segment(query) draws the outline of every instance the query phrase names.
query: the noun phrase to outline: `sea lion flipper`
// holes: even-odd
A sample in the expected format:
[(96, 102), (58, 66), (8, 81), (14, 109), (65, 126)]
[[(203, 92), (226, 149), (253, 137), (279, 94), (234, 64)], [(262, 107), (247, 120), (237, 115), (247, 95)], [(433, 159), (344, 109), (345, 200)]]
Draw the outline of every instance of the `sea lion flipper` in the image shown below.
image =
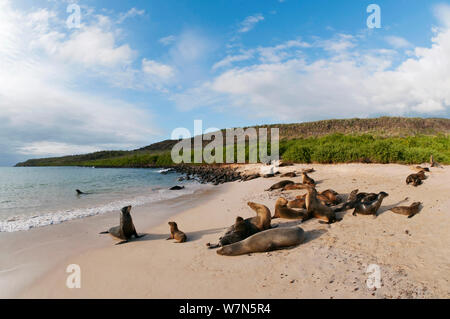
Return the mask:
[(127, 241), (129, 240), (124, 240), (115, 244), (116, 245), (121, 245), (129, 242)]
[(98, 234), (109, 234), (109, 231), (103, 231), (105, 232), (101, 232)]

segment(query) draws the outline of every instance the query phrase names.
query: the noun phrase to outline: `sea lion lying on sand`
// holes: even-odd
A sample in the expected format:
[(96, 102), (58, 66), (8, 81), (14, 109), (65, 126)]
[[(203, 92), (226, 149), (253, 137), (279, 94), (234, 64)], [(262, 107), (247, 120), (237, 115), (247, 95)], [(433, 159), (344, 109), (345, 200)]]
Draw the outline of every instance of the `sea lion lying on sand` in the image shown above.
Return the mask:
[(292, 190), (304, 189), (300, 186), (304, 184), (298, 183), (292, 183), (294, 184), (289, 184), (284, 187), (283, 186), (283, 191)]
[(278, 189), (282, 189), (283, 188), (287, 185), (295, 184), (293, 183), (295, 182), (288, 180), (283, 180), (273, 185), (268, 189), (265, 191), (270, 191)]
[(347, 200), (344, 202), (340, 204), (333, 207), (333, 209), (335, 212), (339, 212), (354, 208), (356, 204), (358, 201), (358, 194), (359, 190), (358, 189), (354, 189), (350, 194)]
[(235, 242), (246, 238), (258, 232), (272, 228), (271, 227), (271, 215), (270, 211), (266, 206), (252, 202), (249, 202), (246, 204), (256, 212), (257, 216), (243, 220), (240, 216), (236, 219), (235, 224), (228, 228), (223, 237), (220, 238), (218, 244), (213, 244), (207, 243), (207, 247), (211, 248), (215, 248), (219, 247), (223, 245), (231, 244)]
[(361, 200), (361, 201), (356, 204), (355, 209), (352, 216), (356, 216), (357, 214), (368, 215), (373, 215), (377, 216), (377, 212), (382, 202), (385, 197), (390, 196), (385, 192), (380, 192), (375, 200), (369, 201), (371, 200), (367, 200), (367, 196)]
[(430, 172), (430, 169), (427, 167), (416, 166), (412, 166), (411, 169), (418, 172), (422, 171), (426, 172)]
[(178, 229), (178, 226), (176, 222), (168, 222), (170, 229), (171, 234), (169, 238), (166, 240), (175, 239), (177, 243), (181, 243), (186, 242), (187, 238), (186, 234)]
[(424, 173), (423, 171), (420, 173), (412, 174), (407, 177), (406, 180), (406, 184), (408, 185), (411, 183), (416, 187), (422, 184), (422, 180), (423, 180), (426, 178)]
[(306, 211), (304, 210), (295, 210), (287, 206), (288, 202), (285, 198), (281, 197), (276, 201), (275, 208), (275, 212), (273, 217), (271, 218), (274, 219), (279, 218), (296, 220), (299, 219), (304, 220), (307, 216)]
[(306, 193), (305, 196), (302, 198), (298, 196), (297, 197), (297, 198), (293, 200), (288, 202), (287, 207), (289, 208), (293, 208), (302, 209), (306, 208), (305, 203), (305, 201)]
[(325, 205), (318, 199), (318, 195), (316, 189), (309, 185), (304, 185), (304, 187), (307, 191), (305, 202), (306, 209), (308, 218), (316, 217), (315, 218), (323, 220), (330, 224), (342, 219), (337, 218), (334, 210), (331, 208)]
[(289, 177), (293, 178), (298, 176), (297, 175), (295, 172), (287, 172), (289, 173), (285, 173), (281, 175), (279, 176), (281, 177)]
[(178, 186), (174, 186), (169, 189), (170, 190), (181, 190), (185, 188), (185, 186), (180, 186), (176, 185)]
[(269, 230), (263, 231), (251, 236), (246, 239), (233, 244), (224, 246), (217, 251), (217, 254), (227, 256), (234, 256), (259, 252), (265, 252), (296, 246), (302, 243), (305, 238), (305, 233), (302, 228), (295, 226), (295, 227), (271, 229)]
[(417, 214), (419, 213), (421, 202), (415, 202), (408, 206), (400, 206), (389, 209), (394, 213), (408, 216), (408, 218), (411, 218)]
[(138, 235), (134, 226), (130, 212), (131, 210), (131, 206), (127, 206), (121, 209), (120, 225), (115, 227), (110, 228), (108, 231), (102, 232), (99, 234), (110, 234), (113, 236), (124, 240), (116, 244), (117, 245), (125, 243), (133, 236), (137, 238), (143, 237)]

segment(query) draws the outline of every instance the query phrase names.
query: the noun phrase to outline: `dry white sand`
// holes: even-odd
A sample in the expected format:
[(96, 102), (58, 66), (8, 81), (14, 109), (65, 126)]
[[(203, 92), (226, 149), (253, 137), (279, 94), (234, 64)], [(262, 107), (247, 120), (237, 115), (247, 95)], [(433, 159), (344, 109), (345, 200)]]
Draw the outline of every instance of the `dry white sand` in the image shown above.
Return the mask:
[[(146, 229), (147, 236), (140, 240), (117, 246), (111, 237), (92, 234), (90, 238), (104, 244), (99, 248), (93, 248), (81, 254), (75, 254), (66, 258), (21, 291), (15, 296), (37, 298), (417, 298), (450, 298), (450, 182), (450, 171), (448, 167), (434, 170), (420, 187), (406, 186), (405, 177), (412, 172), (408, 166), (389, 165), (343, 164), (339, 165), (312, 165), (317, 171), (309, 175), (319, 182), (318, 190), (333, 189), (344, 195), (355, 189), (368, 192), (384, 191), (390, 194), (384, 201), (377, 219), (370, 216), (352, 216), (351, 211), (342, 214), (343, 220), (332, 225), (322, 224), (317, 220), (310, 220), (300, 225), (307, 233), (306, 243), (292, 249), (233, 257), (220, 256), (204, 245), (209, 242), (216, 242), (226, 228), (234, 222), (236, 216), (251, 217), (254, 213), (246, 204), (249, 200), (267, 205), (273, 213), (275, 200), (281, 195), (281, 191), (267, 192), (263, 190), (282, 178), (259, 179), (247, 182), (238, 182), (217, 186), (214, 194), (198, 206), (182, 208), (179, 214), (166, 220), (159, 226)], [(424, 204), (421, 212), (411, 219), (388, 211), (390, 207), (409, 204), (419, 200)], [(66, 288), (66, 266), (77, 263), (81, 268), (81, 289)], [(188, 237), (188, 243), (178, 244), (166, 240), (169, 234), (168, 220), (175, 220)], [(366, 281), (370, 274), (365, 272), (370, 264), (380, 265), (382, 287), (373, 291), (367, 288)], [(295, 221), (274, 220), (279, 227), (301, 224)], [(283, 172), (302, 169), (305, 165), (281, 168)], [(292, 198), (303, 191), (283, 192), (286, 197)], [(50, 250), (39, 258), (51, 258), (53, 252)]]

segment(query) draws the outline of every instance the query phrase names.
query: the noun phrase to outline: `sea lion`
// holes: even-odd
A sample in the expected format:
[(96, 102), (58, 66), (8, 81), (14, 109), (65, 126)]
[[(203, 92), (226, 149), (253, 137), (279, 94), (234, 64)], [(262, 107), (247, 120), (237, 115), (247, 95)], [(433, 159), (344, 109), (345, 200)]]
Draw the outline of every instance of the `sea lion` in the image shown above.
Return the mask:
[(289, 184), (284, 187), (283, 186), (283, 191), (290, 190), (294, 190), (303, 189), (303, 188), (299, 186), (304, 185), (300, 183), (295, 183), (293, 184)]
[(390, 196), (385, 192), (380, 192), (375, 200), (371, 201), (365, 200), (364, 199), (360, 202), (356, 204), (355, 209), (353, 212), (353, 216), (356, 216), (357, 214), (368, 215), (373, 215), (377, 216), (377, 212), (382, 202), (385, 197)]
[(299, 211), (287, 207), (288, 202), (285, 198), (281, 197), (276, 201), (275, 207), (275, 211), (274, 215), (272, 219), (280, 218), (287, 219), (304, 219), (308, 216), (307, 215), (305, 210), (297, 210)]
[(174, 186), (169, 189), (170, 190), (181, 190), (185, 188), (185, 186), (180, 186), (176, 185), (178, 186)]
[(360, 189), (354, 189), (349, 195), (348, 199), (344, 202), (340, 204), (333, 207), (333, 209), (335, 212), (339, 212), (354, 208), (356, 204), (358, 201), (357, 197), (359, 190)]
[(297, 175), (295, 172), (287, 172), (289, 173), (285, 173), (281, 175), (279, 176), (281, 177), (289, 177), (293, 178), (298, 176)]
[(307, 173), (307, 174), (315, 172), (315, 169), (313, 168), (309, 168), (311, 169), (303, 169), (302, 172)]
[(293, 208), (302, 209), (306, 208), (305, 203), (305, 199), (303, 198), (295, 198), (297, 199), (288, 202), (287, 207), (289, 208)]
[(126, 206), (121, 209), (120, 225), (115, 227), (110, 228), (108, 231), (102, 232), (99, 234), (110, 234), (113, 236), (123, 240), (115, 245), (126, 243), (133, 236), (137, 238), (143, 237), (138, 235), (134, 226), (130, 212), (131, 210), (131, 206)]
[(178, 226), (176, 222), (168, 222), (170, 229), (171, 234), (169, 238), (166, 240), (175, 239), (177, 243), (181, 243), (186, 242), (187, 238), (186, 234), (178, 229)]
[(318, 219), (323, 220), (330, 224), (342, 219), (337, 218), (334, 210), (331, 208), (325, 205), (318, 199), (318, 195), (316, 189), (309, 185), (303, 185), (307, 192), (305, 200), (305, 204), (307, 213), (307, 219), (314, 217)]
[(227, 245), (217, 250), (217, 254), (227, 256), (234, 256), (259, 252), (266, 252), (284, 248), (296, 246), (302, 243), (305, 238), (305, 233), (303, 229), (297, 226), (293, 227), (272, 229), (263, 231), (251, 236), (246, 239), (230, 245)]
[(288, 180), (283, 180), (273, 185), (268, 189), (265, 191), (270, 191), (283, 188), (287, 185), (295, 184), (293, 183), (295, 182)]
[(418, 174), (410, 174), (406, 179), (406, 184), (409, 185), (411, 183), (416, 187), (422, 184), (422, 180)]
[(225, 245), (231, 244), (238, 241), (246, 238), (258, 232), (272, 228), (271, 227), (271, 214), (270, 210), (266, 206), (252, 202), (249, 202), (246, 204), (256, 212), (257, 216), (243, 220), (241, 222), (241, 217), (237, 217), (235, 224), (228, 228), (223, 237), (220, 238), (218, 244), (213, 244), (207, 243), (208, 248), (216, 248)]
[(433, 167), (442, 167), (440, 164), (434, 161), (433, 155), (431, 155), (430, 158), (430, 166)]
[(302, 172), (302, 183), (308, 185), (315, 186), (315, 182), (314, 179), (310, 178), (307, 174), (308, 173)]
[(321, 192), (319, 195), (324, 196), (331, 205), (336, 205), (338, 204), (342, 201), (337, 192), (331, 189), (327, 189), (327, 190)]
[(414, 166), (416, 167), (412, 166), (412, 168), (411, 166), (412, 170), (414, 170), (418, 172), (422, 171), (426, 172), (430, 172), (430, 169), (428, 167)]
[(415, 202), (408, 206), (400, 206), (389, 209), (394, 213), (408, 216), (408, 218), (412, 218), (414, 216), (419, 212), (420, 208), (421, 202)]

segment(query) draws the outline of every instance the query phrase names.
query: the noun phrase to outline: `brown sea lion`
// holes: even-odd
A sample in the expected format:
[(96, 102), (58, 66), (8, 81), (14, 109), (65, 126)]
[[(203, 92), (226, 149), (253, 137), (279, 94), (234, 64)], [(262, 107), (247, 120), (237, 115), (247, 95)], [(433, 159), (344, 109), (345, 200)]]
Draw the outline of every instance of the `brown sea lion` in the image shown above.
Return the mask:
[(264, 205), (259, 204), (252, 202), (248, 202), (247, 205), (256, 212), (257, 216), (245, 219), (241, 221), (239, 216), (236, 220), (235, 224), (228, 228), (223, 237), (220, 238), (218, 244), (212, 244), (208, 243), (207, 246), (210, 248), (215, 248), (219, 247), (223, 245), (227, 245), (246, 238), (258, 232), (272, 228), (271, 227), (271, 213), (269, 209)]
[(297, 199), (288, 202), (287, 207), (290, 208), (302, 209), (306, 208), (305, 204), (305, 200), (303, 197), (302, 199), (296, 198)]
[(347, 200), (344, 202), (333, 207), (333, 210), (336, 212), (344, 211), (350, 209), (354, 208), (358, 200), (357, 196), (359, 191), (358, 189), (354, 189), (350, 194)]
[(430, 166), (433, 167), (442, 167), (440, 164), (434, 161), (433, 155), (431, 155), (430, 158)]
[(422, 184), (422, 180), (418, 174), (410, 174), (406, 179), (406, 184), (410, 185), (409, 184), (411, 183), (416, 187)]
[(371, 201), (364, 200), (364, 199), (360, 202), (356, 204), (355, 209), (352, 216), (356, 216), (357, 214), (368, 215), (373, 215), (377, 216), (377, 212), (382, 202), (385, 197), (390, 196), (385, 192), (380, 192), (375, 200)]
[(336, 217), (335, 211), (331, 208), (323, 204), (318, 198), (318, 194), (315, 188), (309, 185), (304, 185), (304, 187), (307, 191), (305, 202), (306, 210), (309, 218), (314, 217), (318, 219), (323, 220), (330, 224), (341, 220)]
[(309, 168), (311, 169), (303, 169), (302, 172), (307, 173), (307, 174), (315, 172), (315, 169), (313, 168)]
[(327, 190), (321, 192), (320, 195), (324, 196), (327, 198), (331, 205), (336, 205), (340, 203), (342, 201), (337, 192), (331, 189), (327, 189)]
[(302, 243), (305, 238), (305, 233), (302, 228), (295, 226), (296, 227), (280, 228), (267, 230), (251, 236), (246, 239), (233, 244), (224, 246), (217, 251), (217, 254), (227, 256), (234, 256), (259, 252), (266, 252), (284, 248), (296, 246)]
[(295, 184), (293, 183), (295, 182), (288, 180), (283, 180), (273, 185), (268, 189), (265, 191), (270, 191), (278, 189), (282, 189), (283, 188), (287, 185)]
[(408, 206), (400, 206), (389, 209), (394, 213), (408, 216), (408, 218), (411, 218), (417, 214), (419, 213), (421, 202), (415, 202)]
[(414, 170), (418, 172), (422, 171), (426, 172), (430, 172), (430, 169), (427, 167), (415, 166), (410, 167), (413, 169), (411, 170)]
[(300, 183), (295, 183), (293, 184), (285, 185), (287, 186), (283, 187), (284, 192), (285, 191), (290, 190), (294, 190), (303, 189), (303, 188), (299, 186), (304, 185)]
[(293, 178), (298, 176), (297, 175), (295, 172), (287, 172), (289, 173), (285, 173), (281, 175), (279, 176), (281, 177), (289, 177)]
[(115, 227), (110, 228), (108, 231), (102, 232), (99, 234), (110, 234), (115, 237), (124, 240), (116, 244), (117, 245), (125, 243), (134, 236), (136, 238), (142, 237), (138, 235), (134, 226), (130, 212), (132, 207), (130, 206), (126, 206), (121, 209), (120, 225)]
[(288, 202), (285, 198), (281, 197), (277, 200), (277, 201), (275, 205), (275, 211), (274, 215), (272, 219), (278, 218), (289, 219), (304, 219), (308, 216), (307, 215), (305, 210), (298, 210), (298, 211), (287, 207)]
[(177, 243), (181, 243), (186, 242), (187, 238), (186, 234), (178, 229), (178, 226), (176, 222), (168, 222), (170, 229), (171, 234), (169, 238), (166, 240), (175, 239)]
[(314, 179), (310, 178), (307, 174), (308, 173), (302, 172), (302, 183), (308, 185), (315, 186), (315, 182)]

